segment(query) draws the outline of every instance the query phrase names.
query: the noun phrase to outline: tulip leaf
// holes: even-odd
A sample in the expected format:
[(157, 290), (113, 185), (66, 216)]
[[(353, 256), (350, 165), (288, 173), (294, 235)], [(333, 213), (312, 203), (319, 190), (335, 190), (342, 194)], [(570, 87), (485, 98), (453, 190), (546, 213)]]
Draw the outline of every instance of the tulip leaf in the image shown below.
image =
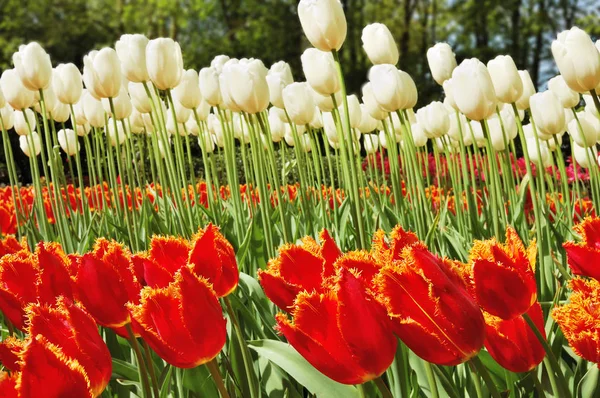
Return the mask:
[(286, 343), (272, 340), (260, 340), (248, 342), (249, 347), (278, 366), (286, 372), (309, 391), (318, 397), (337, 398), (351, 398), (358, 397), (358, 392), (355, 387), (338, 383), (325, 376), (317, 370), (296, 351), (293, 347)]
[(125, 361), (115, 358), (112, 359), (113, 372), (113, 376), (115, 375), (119, 378), (123, 378), (129, 380), (137, 382), (139, 381), (137, 368), (133, 365)]

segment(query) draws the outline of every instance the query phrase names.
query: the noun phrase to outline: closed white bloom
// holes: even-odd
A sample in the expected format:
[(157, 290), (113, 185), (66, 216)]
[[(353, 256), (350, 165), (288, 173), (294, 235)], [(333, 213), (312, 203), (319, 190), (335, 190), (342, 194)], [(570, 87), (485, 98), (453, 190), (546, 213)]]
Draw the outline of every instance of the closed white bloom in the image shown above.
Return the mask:
[(167, 132), (169, 136), (178, 134), (180, 136), (186, 136), (186, 132), (184, 128), (184, 123), (186, 122), (180, 122), (175, 120), (169, 108), (166, 118), (167, 118), (166, 122), (166, 126)]
[(83, 83), (81, 74), (78, 68), (72, 63), (60, 64), (54, 69), (52, 81), (53, 89), (59, 101), (65, 104), (74, 104), (78, 102), (83, 92)]
[(217, 55), (211, 62), (210, 67), (214, 69), (218, 75), (222, 73), (222, 70), (224, 66), (230, 59), (230, 57), (226, 55)]
[(174, 88), (179, 84), (183, 74), (183, 62), (181, 50), (179, 44), (170, 38), (159, 38), (150, 40), (146, 48), (146, 65), (150, 79), (158, 89), (165, 90)]
[(446, 134), (449, 130), (450, 124), (448, 113), (445, 106), (440, 101), (435, 101), (418, 110), (416, 116), (419, 125), (422, 129), (427, 138), (438, 138)]
[(347, 24), (342, 6), (339, 0), (301, 0), (298, 5), (298, 14), (302, 28), (307, 38), (312, 45), (322, 51), (340, 50), (345, 40), (347, 32)]
[(366, 104), (360, 104), (361, 112), (361, 120), (360, 124), (358, 128), (362, 133), (369, 133), (377, 129), (378, 125), (378, 120), (374, 119), (369, 113)]
[(122, 123), (119, 121), (116, 122), (116, 130), (115, 125), (114, 119), (110, 118), (109, 117), (105, 132), (107, 132), (111, 145), (114, 146), (123, 144), (126, 138), (126, 133), (123, 129)]
[[(271, 138), (273, 142), (280, 142), (284, 138), (285, 132), (285, 124), (276, 113), (269, 112), (268, 118), (270, 129), (271, 134)], [(270, 108), (273, 109), (275, 108)]]
[(228, 63), (224, 66), (223, 72), (221, 76), (227, 81), (229, 95), (238, 107), (245, 112), (255, 114), (266, 110), (269, 104), (269, 88), (266, 80), (267, 70), (261, 60), (253, 59), (246, 62)]
[(15, 69), (7, 69), (2, 74), (0, 78), (0, 87), (6, 101), (15, 109), (19, 110), (27, 108), (33, 105), (35, 99), (34, 92), (26, 88), (21, 81), (17, 72)]
[(11, 106), (7, 104), (4, 107), (0, 108), (0, 114), (1, 122), (5, 129), (8, 130), (12, 129), (14, 125), (14, 112), (15, 112)]
[(216, 69), (212, 68), (204, 68), (200, 70), (199, 75), (199, 84), (202, 97), (206, 100), (206, 102), (212, 106), (217, 106), (222, 103), (222, 99), (220, 86), (219, 81), (219, 74)]
[[(191, 118), (193, 118), (192, 111), (189, 109), (185, 107), (178, 102), (174, 100), (174, 108), (176, 119), (178, 123), (185, 123)], [(172, 116), (172, 112), (170, 107), (168, 110), (170, 116)]]
[(565, 131), (565, 118), (562, 104), (558, 98), (553, 92), (548, 90), (544, 92), (533, 95), (530, 99), (530, 105), (532, 116), (539, 131), (544, 134), (549, 135), (558, 134)]
[(57, 101), (54, 106), (54, 107), (50, 112), (50, 118), (54, 121), (58, 123), (63, 123), (68, 121), (70, 117), (70, 106), (59, 101)]
[(84, 57), (83, 80), (88, 91), (97, 98), (102, 98), (117, 97), (121, 88), (122, 78), (119, 60), (115, 50), (111, 48), (104, 48), (99, 51), (93, 51)]
[[(139, 112), (143, 114), (152, 112), (152, 104), (143, 83), (137, 83), (129, 82), (128, 89), (131, 101), (134, 108)], [(149, 92), (154, 96), (153, 91)]]
[(116, 43), (115, 46), (118, 57), (120, 61), (123, 75), (130, 81), (136, 83), (141, 83), (149, 81), (150, 79), (148, 72), (146, 60), (146, 48), (150, 40), (145, 36), (141, 34), (123, 34)]
[(548, 89), (554, 93), (558, 98), (561, 102), (564, 108), (574, 108), (579, 104), (580, 100), (580, 95), (569, 87), (564, 79), (561, 75), (559, 75), (552, 78), (548, 81)]
[(89, 92), (85, 92), (84, 93), (79, 104), (74, 108), (83, 110), (83, 115), (76, 112), (76, 120), (77, 124), (82, 124), (89, 123), (92, 127), (100, 128), (105, 125), (105, 113), (103, 105), (101, 101), (97, 99)]
[[(469, 128), (471, 137), (473, 142), (480, 148), (482, 148), (486, 146), (486, 139), (483, 133), (483, 131), (480, 123), (481, 122), (473, 120), (469, 122)], [(469, 134), (468, 131), (467, 134)]]
[(295, 141), (292, 129), (290, 125), (286, 123), (285, 126), (284, 140), (286, 143), (288, 145), (292, 147), (296, 146), (295, 145)]
[[(362, 113), (359, 101), (357, 95), (351, 95), (347, 96), (348, 110), (349, 115), (350, 125), (353, 129), (359, 129), (362, 119)], [(341, 120), (345, 120), (346, 111), (342, 103), (338, 108)]]
[(3, 108), (6, 104), (6, 100), (2, 92), (1, 87), (0, 88), (0, 108)]
[(475, 58), (471, 58), (463, 61), (454, 71), (452, 75), (453, 85), (456, 88), (453, 93), (454, 99), (460, 111), (471, 120), (479, 121), (487, 118), (495, 112), (497, 101), (491, 77), (485, 65)]
[(311, 152), (312, 148), (311, 143), (311, 139), (309, 135), (310, 134), (304, 134), (300, 136), (299, 135), (300, 144), (301, 148), (307, 153)]
[(307, 81), (315, 91), (322, 95), (327, 96), (336, 93), (340, 90), (340, 82), (336, 71), (334, 59), (330, 52), (324, 52), (314, 48), (309, 48), (304, 51), (301, 57), (303, 71)]
[(447, 150), (453, 153), (457, 151), (456, 150), (459, 146), (460, 144), (456, 141), (452, 140), (449, 136), (441, 136), (443, 137), (435, 138), (434, 142), (439, 151), (442, 151)]
[(166, 151), (170, 150), (171, 149), (171, 145), (170, 138), (168, 142), (169, 143), (164, 144), (166, 143), (161, 139), (159, 139), (158, 142), (158, 151), (162, 159), (163, 157), (163, 160), (166, 156)]
[(58, 141), (61, 148), (68, 156), (74, 156), (79, 150), (79, 145), (78, 138), (74, 130), (70, 129), (62, 129), (58, 131), (57, 136)]
[[(317, 92), (311, 87), (312, 93), (313, 93), (313, 97), (318, 108), (323, 112), (329, 112), (333, 111), (336, 107), (335, 107), (333, 99), (331, 95), (327, 96), (322, 95)], [(342, 100), (341, 91), (337, 91), (334, 95), (335, 99), (335, 103), (340, 104)]]
[(381, 147), (386, 149), (388, 148), (386, 135), (385, 131), (381, 130), (378, 134), (379, 139), (379, 143)]
[(323, 112), (322, 115), (323, 123), (324, 127), (324, 131), (328, 139), (331, 141), (338, 142), (338, 135), (336, 126), (335, 122), (333, 118), (333, 114), (329, 112)]
[(519, 100), (523, 92), (523, 84), (517, 68), (511, 56), (505, 55), (500, 55), (489, 61), (487, 65), (490, 74), (497, 99), (502, 102), (511, 104)]
[(201, 128), (196, 121), (195, 117), (191, 116), (188, 121), (184, 124), (188, 134), (191, 135), (195, 136), (199, 136), (200, 133), (202, 129)]
[(313, 118), (309, 124), (313, 129), (320, 129), (324, 127), (322, 116), (320, 109), (317, 107), (315, 107), (315, 110)]
[(291, 69), (288, 63), (280, 61), (271, 66), (266, 77), (269, 90), (270, 102), (276, 107), (283, 108), (284, 104), (282, 94), (284, 88), (293, 83), (293, 78)]
[(34, 91), (50, 87), (52, 75), (52, 66), (49, 55), (46, 52), (36, 41), (31, 43), (19, 46), (19, 51), (13, 54), (13, 63), (23, 85), (28, 89)]
[(407, 73), (399, 70), (392, 65), (376, 65), (371, 68), (369, 72), (369, 78), (373, 91), (373, 95), (379, 106), (386, 112), (395, 112), (402, 109), (408, 109), (414, 107), (417, 101), (417, 92), (415, 83)]
[(198, 118), (202, 121), (206, 121), (210, 113), (210, 105), (203, 99), (202, 99), (200, 104), (196, 109), (196, 113)]
[(377, 152), (379, 148), (379, 138), (377, 134), (365, 134), (364, 137), (364, 148), (366, 153), (369, 154), (373, 154)]
[(214, 152), (215, 148), (215, 143), (213, 140), (211, 135), (207, 133), (200, 133), (198, 137), (198, 143), (201, 148), (207, 153), (211, 153)]
[(507, 133), (503, 128), (500, 118), (496, 117), (493, 117), (487, 120), (487, 124), (489, 135), (490, 140), (494, 150), (499, 151), (504, 151), (507, 147), (511, 140)]
[(280, 108), (275, 107), (271, 107), (269, 110), (269, 116), (277, 117), (284, 123), (288, 123), (288, 119), (284, 110)]
[(314, 117), (314, 114), (316, 107), (312, 93), (307, 83), (304, 82), (300, 83), (293, 83), (284, 88), (282, 93), (284, 105), (292, 122), (298, 125), (305, 125), (310, 123)]
[(473, 141), (472, 135), (466, 118), (463, 114), (457, 113), (459, 114), (449, 114), (449, 124), (448, 135), (455, 141), (459, 142), (463, 142), (465, 146), (471, 145)]
[(14, 128), (17, 134), (21, 136), (27, 135), (32, 131), (36, 130), (37, 126), (37, 118), (33, 110), (29, 109), (25, 109), (24, 112), (17, 109), (14, 113)]
[(500, 119), (505, 133), (510, 140), (514, 140), (518, 134), (518, 128), (515, 117), (514, 112), (510, 106), (506, 106), (500, 110)]
[(362, 88), (362, 100), (364, 104), (363, 112), (367, 112), (372, 118), (379, 121), (383, 120), (387, 118), (388, 113), (383, 110), (379, 105), (374, 95), (372, 85), (369, 81), (368, 83), (364, 84)]
[(411, 131), (414, 144), (417, 148), (425, 146), (427, 144), (428, 138), (438, 138), (433, 136), (429, 137), (418, 121), (417, 123), (413, 123), (411, 126)]
[(37, 157), (41, 152), (41, 140), (39, 134), (33, 130), (29, 137), (26, 135), (21, 135), (19, 138), (19, 144), (22, 151), (27, 157)]
[(134, 108), (129, 118), (129, 124), (130, 130), (132, 134), (138, 134), (142, 133), (145, 129), (145, 125), (143, 117), (143, 115), (135, 109)]
[(551, 47), (552, 53), (561, 74), (570, 88), (579, 93), (586, 93), (595, 88), (600, 84), (600, 53), (587, 33), (577, 27), (572, 27), (571, 29), (561, 32), (553, 42)]
[(454, 98), (453, 93), (453, 83), (451, 78), (450, 78), (443, 82), (443, 89), (445, 94), (444, 103), (452, 108), (456, 111), (459, 111), (459, 109)]
[(430, 70), (434, 79), (439, 85), (443, 85), (444, 82), (452, 77), (452, 74), (457, 65), (456, 59), (451, 47), (446, 43), (438, 43), (427, 50), (427, 58)]
[(538, 129), (534, 129), (533, 125), (531, 123), (527, 123), (529, 124), (523, 125), (523, 129), (525, 137), (528, 139), (537, 139), (547, 141), (553, 138), (555, 136), (553, 135), (548, 135), (541, 133)]
[[(600, 118), (600, 114), (598, 110), (596, 109), (592, 96), (588, 94), (584, 94), (583, 97), (585, 104), (585, 108), (586, 112), (588, 112), (593, 115)], [(570, 109), (568, 113), (571, 113)]]
[(527, 70), (521, 70), (518, 72), (522, 82), (523, 89), (522, 93), (520, 97), (516, 102), (517, 108), (520, 110), (524, 110), (530, 108), (530, 97), (536, 93), (535, 85), (534, 85), (529, 73)]
[(552, 136), (550, 140), (545, 140), (545, 142), (548, 148), (551, 152), (555, 151), (560, 148), (561, 143), (562, 145), (563, 133), (562, 133), (555, 136)]
[(189, 69), (184, 72), (180, 82), (172, 91), (173, 99), (178, 102), (184, 107), (190, 109), (196, 108), (201, 105), (202, 98), (199, 83), (199, 75), (194, 69)]
[[(130, 116), (133, 108), (131, 100), (128, 93), (125, 89), (121, 89), (118, 95), (112, 99), (114, 108), (114, 117), (119, 120), (125, 119)], [(107, 98), (102, 98), (101, 102), (106, 113), (110, 115), (113, 114), (110, 104), (110, 100)]]
[[(57, 102), (59, 102), (52, 88), (52, 84), (45, 89), (41, 90), (43, 94), (46, 111), (48, 113), (53, 109)], [(36, 103), (34, 103), (34, 110), (43, 116), (40, 99), (41, 99), (40, 91), (36, 91), (38, 92), (34, 92), (34, 96), (36, 99)]]
[(589, 168), (592, 163), (598, 158), (598, 151), (596, 146), (590, 147), (582, 147), (574, 143), (573, 148), (574, 156), (577, 164), (583, 168)]
[(379, 23), (375, 23), (366, 26), (363, 30), (361, 39), (363, 47), (369, 59), (374, 65), (381, 64), (390, 64), (394, 65), (398, 63), (399, 57), (398, 47), (390, 31), (386, 25)]
[(76, 134), (81, 137), (88, 135), (91, 130), (91, 128), (90, 124), (86, 123), (87, 124), (77, 124)]
[(408, 120), (411, 124), (417, 122), (416, 114), (413, 107), (410, 108), (406, 109), (406, 111), (405, 115), (408, 119)]
[(579, 112), (576, 119), (571, 120), (568, 125), (567, 130), (576, 144), (582, 147), (590, 147), (596, 144), (597, 141), (600, 140), (600, 120), (599, 120), (586, 112)]
[(219, 83), (222, 101), (222, 105), (227, 109), (233, 112), (241, 112), (241, 108), (235, 101), (232, 96), (229, 88), (230, 82), (226, 77), (224, 73), (219, 76)]

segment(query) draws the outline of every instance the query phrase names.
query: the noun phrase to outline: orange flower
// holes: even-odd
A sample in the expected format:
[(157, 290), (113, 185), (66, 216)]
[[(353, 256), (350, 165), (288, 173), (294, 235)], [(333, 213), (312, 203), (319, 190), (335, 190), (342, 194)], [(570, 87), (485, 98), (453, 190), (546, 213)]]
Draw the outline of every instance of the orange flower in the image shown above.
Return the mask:
[(130, 322), (129, 313), (124, 305), (128, 302), (138, 302), (141, 286), (133, 274), (133, 266), (130, 253), (120, 244), (102, 238), (96, 241), (93, 251), (75, 259), (74, 264), (74, 288), (77, 298), (100, 325), (116, 329), (126, 325)]
[(93, 394), (97, 396), (101, 394), (110, 380), (112, 371), (112, 359), (107, 347), (99, 333), (94, 319), (82, 309), (69, 300), (61, 297), (57, 301), (57, 305), (52, 307), (38, 304), (29, 306), (27, 310), (29, 319), (29, 325), (28, 332), (30, 336), (43, 336), (47, 342), (59, 347), (62, 353), (67, 357), (76, 359), (85, 372)]
[(534, 270), (536, 250), (534, 242), (526, 250), (516, 231), (509, 226), (506, 231), (506, 244), (500, 244), (494, 239), (483, 241), (476, 241), (470, 253), (470, 262), (472, 267), (473, 293), (481, 308), (492, 315), (508, 320), (515, 318), (527, 312), (537, 299), (537, 290)]
[(336, 381), (346, 384), (360, 384), (379, 377), (392, 363), (396, 350), (397, 340), (392, 333), (385, 311), (365, 289), (365, 284), (350, 270), (339, 267), (337, 272), (322, 289), (322, 293), (315, 291), (304, 291), (299, 294), (292, 308), (293, 322), (288, 319), (287, 315), (280, 313), (276, 316), (279, 331), (284, 335), (292, 346), (319, 371)]
[(560, 327), (569, 344), (575, 353), (588, 361), (600, 364), (600, 283), (596, 280), (573, 279), (569, 283), (569, 287), (573, 290), (568, 304), (554, 308), (551, 314)]
[(466, 361), (477, 354), (484, 343), (485, 327), (483, 316), (477, 304), (470, 296), (462, 279), (458, 274), (458, 265), (449, 260), (439, 258), (428, 251), (425, 245), (419, 243), (404, 248), (401, 254), (401, 260), (384, 265), (374, 283), (378, 288), (379, 298), (386, 307), (389, 315), (392, 319), (392, 327), (397, 336), (420, 357), (431, 363), (452, 366)]
[(320, 235), (321, 241), (321, 246), (312, 238), (306, 237), (302, 240), (303, 246), (287, 244), (280, 248), (278, 257), (269, 261), (266, 271), (258, 270), (258, 279), (269, 299), (282, 310), (287, 311), (291, 308), (297, 295), (303, 291), (313, 292), (311, 291), (321, 292), (323, 280), (334, 274), (334, 263), (341, 254), (336, 244), (325, 229)]
[(25, 308), (29, 303), (38, 302), (45, 304), (52, 304), (59, 295), (72, 297), (70, 278), (67, 269), (68, 260), (59, 244), (40, 242), (35, 253), (24, 250), (0, 258), (0, 309), (16, 328), (24, 329), (24, 322)]
[(142, 296), (139, 304), (128, 303), (127, 307), (130, 313), (134, 330), (142, 336), (159, 356), (171, 365), (182, 368), (192, 368), (212, 360), (224, 346), (226, 339), (226, 321), (223, 316), (221, 307), (217, 298), (208, 281), (195, 275), (190, 267), (186, 266), (175, 274), (175, 280), (165, 288), (157, 288), (145, 287), (142, 291)]
[[(486, 322), (486, 335), (485, 346), (490, 354), (501, 366), (510, 371), (516, 373), (527, 372), (539, 365), (545, 356), (545, 352), (543, 347), (532, 330), (523, 318), (523, 316), (519, 316), (510, 320), (504, 320), (486, 313), (484, 314)], [(542, 310), (540, 305), (537, 301), (527, 312), (527, 313), (545, 338), (544, 322)]]
[(587, 218), (573, 229), (583, 238), (583, 242), (578, 243), (570, 242), (563, 243), (563, 246), (567, 253), (569, 266), (575, 275), (587, 276), (600, 281), (600, 269), (597, 265), (600, 260), (600, 218)]

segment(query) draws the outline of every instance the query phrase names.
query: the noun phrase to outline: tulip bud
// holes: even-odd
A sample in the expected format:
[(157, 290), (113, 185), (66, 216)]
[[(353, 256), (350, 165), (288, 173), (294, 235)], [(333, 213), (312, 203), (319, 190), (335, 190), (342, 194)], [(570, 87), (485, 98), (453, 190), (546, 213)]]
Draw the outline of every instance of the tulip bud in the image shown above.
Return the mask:
[(174, 88), (180, 83), (183, 73), (183, 62), (181, 50), (179, 44), (170, 38), (157, 38), (159, 39), (150, 40), (146, 48), (146, 65), (150, 79), (158, 89), (165, 90)]
[(454, 88), (453, 87), (453, 83), (451, 78), (450, 78), (443, 82), (443, 88), (445, 95), (444, 104), (446, 104), (455, 110), (455, 111), (459, 111), (459, 109), (454, 98), (453, 93)]
[(194, 70), (191, 69), (184, 71), (182, 78), (178, 86), (174, 88), (172, 93), (174, 100), (180, 103), (184, 107), (190, 109), (194, 109), (200, 106), (202, 99), (199, 83), (199, 74)]
[(114, 116), (117, 120), (121, 120), (125, 119), (131, 115), (132, 109), (132, 103), (127, 91), (123, 87), (117, 96), (113, 98), (114, 115), (110, 105), (110, 100), (107, 98), (102, 98), (101, 102), (106, 113)]
[(149, 42), (148, 38), (141, 34), (125, 34), (120, 37), (115, 46), (118, 57), (120, 61), (123, 75), (130, 81), (136, 83), (140, 83), (147, 82), (150, 78), (148, 72), (146, 58), (146, 49)]
[(88, 135), (91, 130), (91, 125), (87, 123), (83, 124), (77, 124), (77, 128), (76, 132), (78, 136), (83, 137), (87, 135)]
[[(358, 129), (361, 123), (362, 118), (361, 111), (360, 103), (356, 95), (347, 96), (348, 110), (349, 115), (350, 125), (353, 129)], [(341, 120), (345, 120), (346, 116), (346, 112), (343, 103), (338, 108)]]
[(283, 89), (282, 93), (284, 105), (292, 122), (298, 125), (306, 125), (312, 121), (316, 107), (313, 96), (307, 83), (292, 83)]
[[(76, 120), (77, 124), (83, 124), (88, 123), (92, 126), (98, 128), (104, 127), (105, 123), (105, 111), (102, 102), (94, 97), (90, 92), (85, 91), (82, 96), (80, 101), (75, 108), (76, 112)], [(79, 109), (83, 110), (83, 115), (76, 111)]]
[(269, 89), (270, 100), (274, 107), (283, 108), (284, 104), (282, 94), (283, 89), (294, 82), (290, 66), (283, 60), (272, 65), (266, 77)]
[(490, 140), (493, 147), (496, 151), (504, 151), (510, 141), (510, 138), (503, 128), (501, 121), (498, 117), (492, 117), (487, 120), (487, 124), (489, 135)]
[(568, 109), (576, 107), (580, 101), (580, 95), (569, 87), (564, 79), (561, 75), (559, 75), (552, 78), (548, 81), (548, 89), (554, 93), (561, 102), (563, 107)]
[(37, 126), (37, 119), (35, 113), (30, 109), (25, 109), (24, 111), (16, 110), (14, 113), (14, 128), (17, 134), (21, 136), (24, 136), (28, 134), (32, 131), (36, 130)]
[(315, 91), (324, 96), (329, 96), (340, 90), (340, 82), (336, 71), (334, 59), (331, 53), (320, 51), (314, 48), (309, 48), (301, 55), (302, 68), (307, 81)]
[(339, 0), (301, 0), (298, 5), (298, 14), (302, 28), (307, 38), (311, 44), (319, 50), (328, 52), (334, 50), (339, 50), (342, 46), (345, 40), (347, 32), (347, 25), (343, 9)]
[(210, 113), (210, 109), (211, 109), (210, 105), (202, 98), (200, 104), (196, 109), (196, 114), (199, 120), (204, 121), (206, 121)]
[(226, 55), (217, 55), (211, 62), (210, 67), (214, 69), (216, 71), (217, 75), (221, 75), (224, 66), (230, 59), (230, 57)]
[[(21, 135), (19, 138), (19, 144), (22, 151), (27, 157), (37, 157), (41, 152), (41, 141), (40, 137), (37, 132), (33, 131), (29, 135)], [(30, 146), (30, 142), (33, 147), (33, 151)]]
[(470, 136), (472, 137), (472, 141), (480, 148), (482, 148), (486, 146), (486, 139), (483, 133), (482, 127), (479, 121), (470, 121), (469, 125), (470, 131)]
[(82, 77), (78, 68), (74, 64), (70, 63), (68, 64), (61, 64), (56, 67), (53, 74), (52, 84), (55, 94), (61, 103), (72, 105), (78, 102), (81, 96), (83, 88)]
[(34, 96), (36, 100), (36, 103), (34, 103), (33, 107), (36, 112), (43, 116), (40, 100), (41, 98), (40, 91), (43, 93), (44, 101), (47, 114), (53, 109), (57, 102), (59, 102), (52, 88), (52, 84), (45, 89), (39, 91), (34, 92)]
[(143, 132), (145, 128), (145, 123), (143, 117), (144, 116), (135, 109), (134, 108), (129, 118), (129, 123), (130, 129), (132, 134), (139, 134)]
[(374, 119), (380, 121), (385, 119), (388, 115), (379, 105), (374, 95), (372, 85), (370, 82), (363, 85), (362, 90), (362, 100), (364, 104), (363, 113), (366, 112)]
[(33, 91), (27, 89), (22, 83), (16, 70), (14, 69), (7, 69), (2, 74), (0, 78), (0, 86), (3, 94), (7, 102), (15, 109), (19, 110), (31, 107), (33, 104), (35, 99)]
[(423, 129), (421, 124), (418, 122), (411, 125), (411, 131), (413, 140), (415, 147), (419, 148), (424, 146), (427, 144), (428, 138), (438, 138), (434, 136), (428, 136), (424, 129)]
[(237, 106), (243, 111), (251, 114), (255, 114), (266, 110), (269, 104), (269, 88), (266, 80), (267, 70), (261, 60), (255, 59), (250, 60), (242, 60), (237, 63), (227, 63), (224, 67), (222, 77), (227, 81), (229, 94)]
[(4, 107), (0, 108), (0, 122), (2, 123), (0, 126), (4, 126), (4, 129), (9, 130), (13, 128), (14, 124), (14, 111), (12, 107), (10, 105), (6, 104)]
[(219, 74), (216, 69), (212, 68), (204, 68), (200, 70), (199, 75), (199, 84), (202, 97), (212, 106), (219, 106), (222, 102), (221, 91), (219, 83)]
[(62, 129), (57, 132), (57, 137), (59, 144), (64, 152), (69, 156), (74, 156), (79, 150), (79, 144), (77, 136), (74, 130), (70, 129)]
[(551, 91), (545, 91), (531, 96), (530, 101), (531, 112), (538, 130), (542, 133), (548, 135), (554, 135), (565, 131), (565, 118), (562, 104), (556, 95)]
[(427, 138), (438, 138), (446, 134), (449, 129), (449, 119), (447, 111), (443, 103), (436, 101), (418, 110), (416, 115), (418, 123), (423, 130), (423, 132)]
[(93, 51), (84, 57), (84, 64), (83, 79), (89, 92), (97, 98), (109, 98), (118, 96), (122, 83), (122, 79), (119, 60), (115, 51), (111, 48), (104, 48), (99, 51)]
[(407, 73), (397, 69), (392, 65), (376, 65), (371, 68), (369, 72), (369, 80), (372, 86), (374, 96), (381, 109), (387, 112), (395, 112), (402, 109), (408, 109), (414, 107), (417, 101), (417, 92), (415, 83)]
[[(313, 97), (317, 106), (321, 112), (329, 112), (333, 111), (336, 107), (333, 100), (332, 96), (324, 96), (317, 92), (309, 85), (313, 95)], [(335, 103), (340, 104), (342, 100), (341, 91), (337, 91), (334, 95), (335, 99)]]
[(361, 120), (360, 124), (357, 128), (363, 133), (369, 133), (377, 129), (378, 121), (371, 116), (368, 111), (366, 104), (360, 104), (361, 112)]
[[(186, 108), (178, 102), (174, 100), (174, 108), (176, 119), (178, 123), (186, 123), (192, 116), (192, 112), (191, 110)], [(172, 117), (172, 112), (170, 108), (169, 108), (168, 112)]]
[(573, 139), (574, 142), (581, 147), (591, 147), (595, 145), (598, 140), (600, 140), (600, 122), (598, 119), (586, 112), (579, 112), (576, 119), (571, 120), (568, 125), (567, 130)]
[(468, 123), (466, 118), (463, 114), (457, 113), (459, 114), (449, 115), (449, 129), (447, 134), (454, 140), (459, 142), (463, 142), (466, 147), (472, 144), (472, 137)]
[(23, 85), (28, 89), (34, 91), (47, 88), (51, 85), (52, 71), (52, 66), (49, 55), (46, 52), (37, 42), (33, 42), (19, 47), (19, 51), (13, 54), (13, 63)]
[(485, 65), (478, 60), (474, 58), (472, 59), (464, 60), (454, 71), (452, 76), (453, 84), (457, 89), (453, 92), (454, 98), (459, 109), (463, 113), (470, 119), (478, 121), (488, 118), (495, 112), (497, 101), (491, 77), (488, 70)]
[(368, 154), (373, 154), (377, 152), (379, 148), (379, 138), (377, 134), (365, 134), (364, 137), (364, 144), (365, 152)]
[[(269, 111), (268, 121), (270, 126), (271, 138), (273, 142), (280, 142), (284, 138), (285, 132), (285, 127), (284, 123), (276, 113)], [(271, 110), (273, 109), (275, 108), (271, 108)]]
[(570, 28), (572, 29), (561, 32), (553, 42), (551, 47), (552, 53), (561, 74), (569, 87), (575, 91), (581, 93), (586, 93), (596, 88), (600, 83), (600, 53), (586, 32), (576, 27)]
[[(539, 167), (545, 167), (549, 166), (550, 154), (545, 141), (538, 141), (536, 142), (535, 138), (531, 139), (527, 139), (527, 148), (530, 159), (530, 161), (534, 163)], [(538, 143), (539, 145), (539, 152), (538, 149)]]
[(241, 112), (241, 108), (234, 100), (229, 89), (230, 83), (226, 77), (224, 73), (219, 76), (219, 83), (222, 101), (222, 105), (227, 109), (233, 112)]
[(399, 53), (397, 45), (390, 31), (386, 25), (379, 23), (375, 23), (366, 26), (363, 30), (361, 39), (362, 41), (363, 47), (369, 59), (374, 65), (381, 64), (390, 64), (394, 65), (398, 63), (399, 57)]
[(312, 148), (311, 143), (311, 139), (309, 135), (307, 134), (303, 134), (298, 137), (300, 141), (300, 146), (305, 153), (307, 153), (311, 152)]
[(285, 124), (285, 128), (284, 139), (288, 146), (294, 147), (295, 145), (295, 141), (292, 129), (290, 125), (289, 124)]
[(50, 113), (49, 117), (55, 122), (60, 123), (64, 123), (68, 121), (70, 117), (70, 106), (59, 101), (57, 101), (54, 106)]
[(436, 45), (428, 49), (427, 54), (427, 58), (430, 70), (434, 79), (439, 85), (443, 85), (444, 82), (452, 77), (452, 74), (457, 65), (456, 59), (451, 47), (446, 43), (437, 43)]
[(535, 86), (532, 81), (529, 73), (526, 69), (518, 72), (522, 81), (523, 91), (520, 98), (516, 102), (518, 109), (523, 110), (530, 108), (530, 97), (536, 93)]
[[(207, 133), (200, 133), (198, 139), (198, 143), (200, 147), (205, 149), (206, 153), (210, 153), (214, 152), (215, 148), (215, 144), (213, 140), (211, 135)], [(200, 140), (204, 140), (203, 144)]]
[[(150, 113), (152, 112), (152, 104), (142, 83), (136, 83), (130, 82), (128, 85), (128, 90), (130, 95), (130, 99), (134, 108), (139, 112), (143, 114)], [(154, 92), (150, 91), (152, 96)]]
[(589, 168), (594, 162), (594, 161), (598, 159), (598, 151), (596, 146), (590, 147), (582, 147), (576, 144), (578, 143), (573, 143), (573, 150), (575, 159), (577, 164), (583, 168)]
[(521, 97), (523, 90), (523, 84), (514, 61), (511, 56), (501, 55), (489, 61), (487, 65), (492, 81), (496, 96), (500, 101), (511, 104), (515, 102)]
[[(123, 144), (126, 138), (126, 133), (123, 129), (122, 123), (118, 120), (115, 124), (115, 120), (109, 117), (106, 129), (111, 145), (114, 146)], [(115, 125), (116, 123), (116, 131), (115, 129)]]
[(315, 110), (313, 118), (309, 124), (313, 129), (322, 129), (323, 127), (323, 122), (321, 112), (319, 108), (315, 106)]

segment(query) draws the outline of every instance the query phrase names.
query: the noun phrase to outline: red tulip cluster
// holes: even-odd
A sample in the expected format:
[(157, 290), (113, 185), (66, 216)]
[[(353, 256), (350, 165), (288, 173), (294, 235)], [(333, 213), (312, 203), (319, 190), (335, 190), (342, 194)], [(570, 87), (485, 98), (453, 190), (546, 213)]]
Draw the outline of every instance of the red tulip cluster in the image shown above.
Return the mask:
[(533, 266), (535, 249), (526, 250), (513, 229), (507, 230), (507, 243), (500, 244), (494, 240), (475, 243), (469, 265), (436, 256), (412, 233), (396, 227), (388, 239), (382, 230), (375, 234), (371, 251), (359, 251), (342, 254), (326, 230), (321, 235), (321, 246), (311, 238), (305, 238), (302, 245), (285, 245), (280, 249), (278, 257), (270, 261), (266, 271), (259, 271), (258, 278), (268, 298), (284, 312), (277, 315), (278, 329), (288, 340), (315, 368), (336, 381), (348, 384), (357, 384), (379, 377), (393, 361), (397, 337), (420, 357), (431, 363), (450, 366), (462, 363), (477, 355), (484, 344), (494, 359), (505, 368), (515, 372), (524, 372), (532, 369), (542, 361), (545, 351), (522, 317), (528, 313), (543, 334), (543, 319), (540, 305), (537, 301)]

